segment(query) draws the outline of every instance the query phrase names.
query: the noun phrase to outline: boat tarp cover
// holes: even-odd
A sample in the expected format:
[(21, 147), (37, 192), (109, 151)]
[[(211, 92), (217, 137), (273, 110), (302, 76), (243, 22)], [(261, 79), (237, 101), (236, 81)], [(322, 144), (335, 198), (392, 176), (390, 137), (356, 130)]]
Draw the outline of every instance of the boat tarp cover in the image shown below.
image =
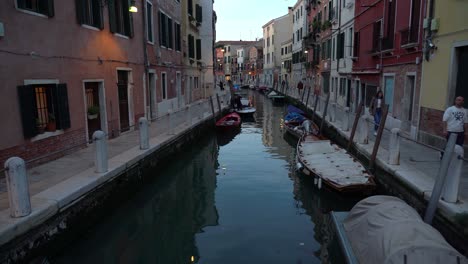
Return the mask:
[(293, 112), (301, 114), (305, 114), (303, 113), (305, 112), (300, 109), (292, 105), (288, 105), (287, 110), (288, 113), (292, 113)]
[[(344, 227), (349, 240), (352, 246), (354, 253), (361, 264), (368, 264), (383, 263), (387, 264), (418, 263), (439, 263), (443, 264), (454, 263), (468, 263), (468, 260), (451, 246), (446, 241), (438, 231), (424, 222), (416, 211), (402, 200), (398, 198), (390, 196), (373, 196), (359, 202), (353, 208), (344, 222)], [(458, 257), (460, 262), (456, 261)]]
[(306, 118), (300, 114), (295, 112), (290, 112), (285, 116), (284, 120), (288, 122), (293, 122), (302, 123)]

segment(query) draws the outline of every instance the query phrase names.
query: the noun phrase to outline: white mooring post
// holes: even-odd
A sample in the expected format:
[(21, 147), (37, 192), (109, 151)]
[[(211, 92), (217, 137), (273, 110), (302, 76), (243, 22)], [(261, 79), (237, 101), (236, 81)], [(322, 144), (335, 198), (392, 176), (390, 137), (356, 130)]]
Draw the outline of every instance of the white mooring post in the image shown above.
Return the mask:
[(143, 150), (149, 149), (149, 140), (148, 125), (148, 121), (145, 117), (141, 117), (140, 119), (139, 117), (139, 126), (140, 132), (139, 130), (140, 142), (140, 149)]
[(446, 181), (444, 185), (444, 189), (442, 195), (443, 200), (450, 203), (456, 203), (458, 199), (458, 195), (460, 179), (462, 171), (463, 161), (461, 158), (464, 157), (464, 148), (458, 145), (455, 145), (454, 152), (448, 169)]
[(98, 173), (104, 173), (108, 171), (108, 157), (107, 142), (105, 134), (103, 131), (98, 130), (93, 133), (93, 140), (95, 143), (95, 171)]
[(399, 136), (400, 130), (399, 128), (393, 128), (391, 131), (390, 143), (389, 148), (389, 164), (392, 165), (399, 165), (400, 153), (400, 141), (401, 137)]
[(332, 103), (331, 105), (329, 119), (330, 122), (335, 122), (336, 118), (336, 103)]
[(31, 208), (29, 190), (26, 168), (25, 161), (18, 157), (12, 157), (7, 160), (4, 165), (5, 170), (6, 174), (6, 179), (8, 194), (10, 209), (10, 215), (14, 218), (28, 216), (31, 212)]
[(186, 114), (187, 118), (186, 122), (189, 127), (192, 125), (192, 110), (190, 105), (187, 105), (186, 108)]
[(174, 127), (173, 120), (172, 110), (170, 108), (167, 112), (168, 125), (167, 132), (170, 135), (174, 134), (173, 131)]
[(364, 116), (361, 116), (358, 124), (357, 143), (362, 144), (368, 144), (368, 130), (369, 132), (367, 120), (368, 117), (366, 115), (362, 115)]
[(342, 130), (345, 131), (349, 131), (349, 119), (350, 111), (349, 107), (345, 107), (342, 121)]

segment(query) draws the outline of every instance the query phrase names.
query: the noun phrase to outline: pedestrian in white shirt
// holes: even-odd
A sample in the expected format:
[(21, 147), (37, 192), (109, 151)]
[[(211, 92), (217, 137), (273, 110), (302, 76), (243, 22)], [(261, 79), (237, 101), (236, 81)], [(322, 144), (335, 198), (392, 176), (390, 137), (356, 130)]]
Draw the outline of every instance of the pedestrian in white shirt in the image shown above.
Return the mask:
[(446, 109), (443, 116), (443, 124), (444, 122), (443, 130), (443, 134), (446, 138), (448, 140), (451, 134), (457, 134), (456, 144), (463, 147), (465, 135), (465, 133), (468, 129), (468, 114), (465, 108), (463, 107), (464, 103), (464, 97), (458, 96), (455, 100), (455, 104)]

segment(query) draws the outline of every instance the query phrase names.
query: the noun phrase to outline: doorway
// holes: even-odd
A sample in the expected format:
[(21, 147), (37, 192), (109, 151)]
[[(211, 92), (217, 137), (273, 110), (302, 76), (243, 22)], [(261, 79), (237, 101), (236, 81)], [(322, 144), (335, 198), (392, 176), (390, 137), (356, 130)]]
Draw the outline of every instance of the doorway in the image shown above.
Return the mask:
[(96, 81), (84, 81), (84, 97), (86, 116), (86, 130), (87, 140), (90, 144), (93, 141), (92, 136), (95, 131), (99, 130), (103, 131), (107, 134), (107, 122), (105, 97), (104, 86), (102, 81)]
[(181, 72), (176, 72), (176, 90), (177, 94), (178, 108), (180, 109), (183, 105), (182, 89), (181, 84)]
[(151, 120), (153, 120), (157, 118), (157, 106), (156, 87), (156, 77), (154, 72), (149, 72), (149, 86), (150, 106), (150, 116)]
[(118, 78), (118, 84), (117, 82), (118, 90), (119, 108), (120, 128), (120, 132), (125, 132), (129, 130), (130, 129), (129, 116), (129, 107), (128, 84), (128, 71), (117, 70)]
[(385, 103), (388, 104), (388, 112), (391, 113), (393, 112), (393, 105), (394, 85), (394, 76), (384, 76), (384, 86), (385, 88), (384, 93)]

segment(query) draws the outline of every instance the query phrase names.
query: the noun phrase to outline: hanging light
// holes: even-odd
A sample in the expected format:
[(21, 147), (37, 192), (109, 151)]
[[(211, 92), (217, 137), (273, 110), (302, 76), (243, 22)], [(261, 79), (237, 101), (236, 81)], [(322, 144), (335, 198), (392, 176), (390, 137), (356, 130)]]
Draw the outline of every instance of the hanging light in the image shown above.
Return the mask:
[(135, 0), (132, 0), (131, 3), (130, 7), (129, 8), (129, 12), (135, 13), (139, 11), (138, 10), (135, 4)]

